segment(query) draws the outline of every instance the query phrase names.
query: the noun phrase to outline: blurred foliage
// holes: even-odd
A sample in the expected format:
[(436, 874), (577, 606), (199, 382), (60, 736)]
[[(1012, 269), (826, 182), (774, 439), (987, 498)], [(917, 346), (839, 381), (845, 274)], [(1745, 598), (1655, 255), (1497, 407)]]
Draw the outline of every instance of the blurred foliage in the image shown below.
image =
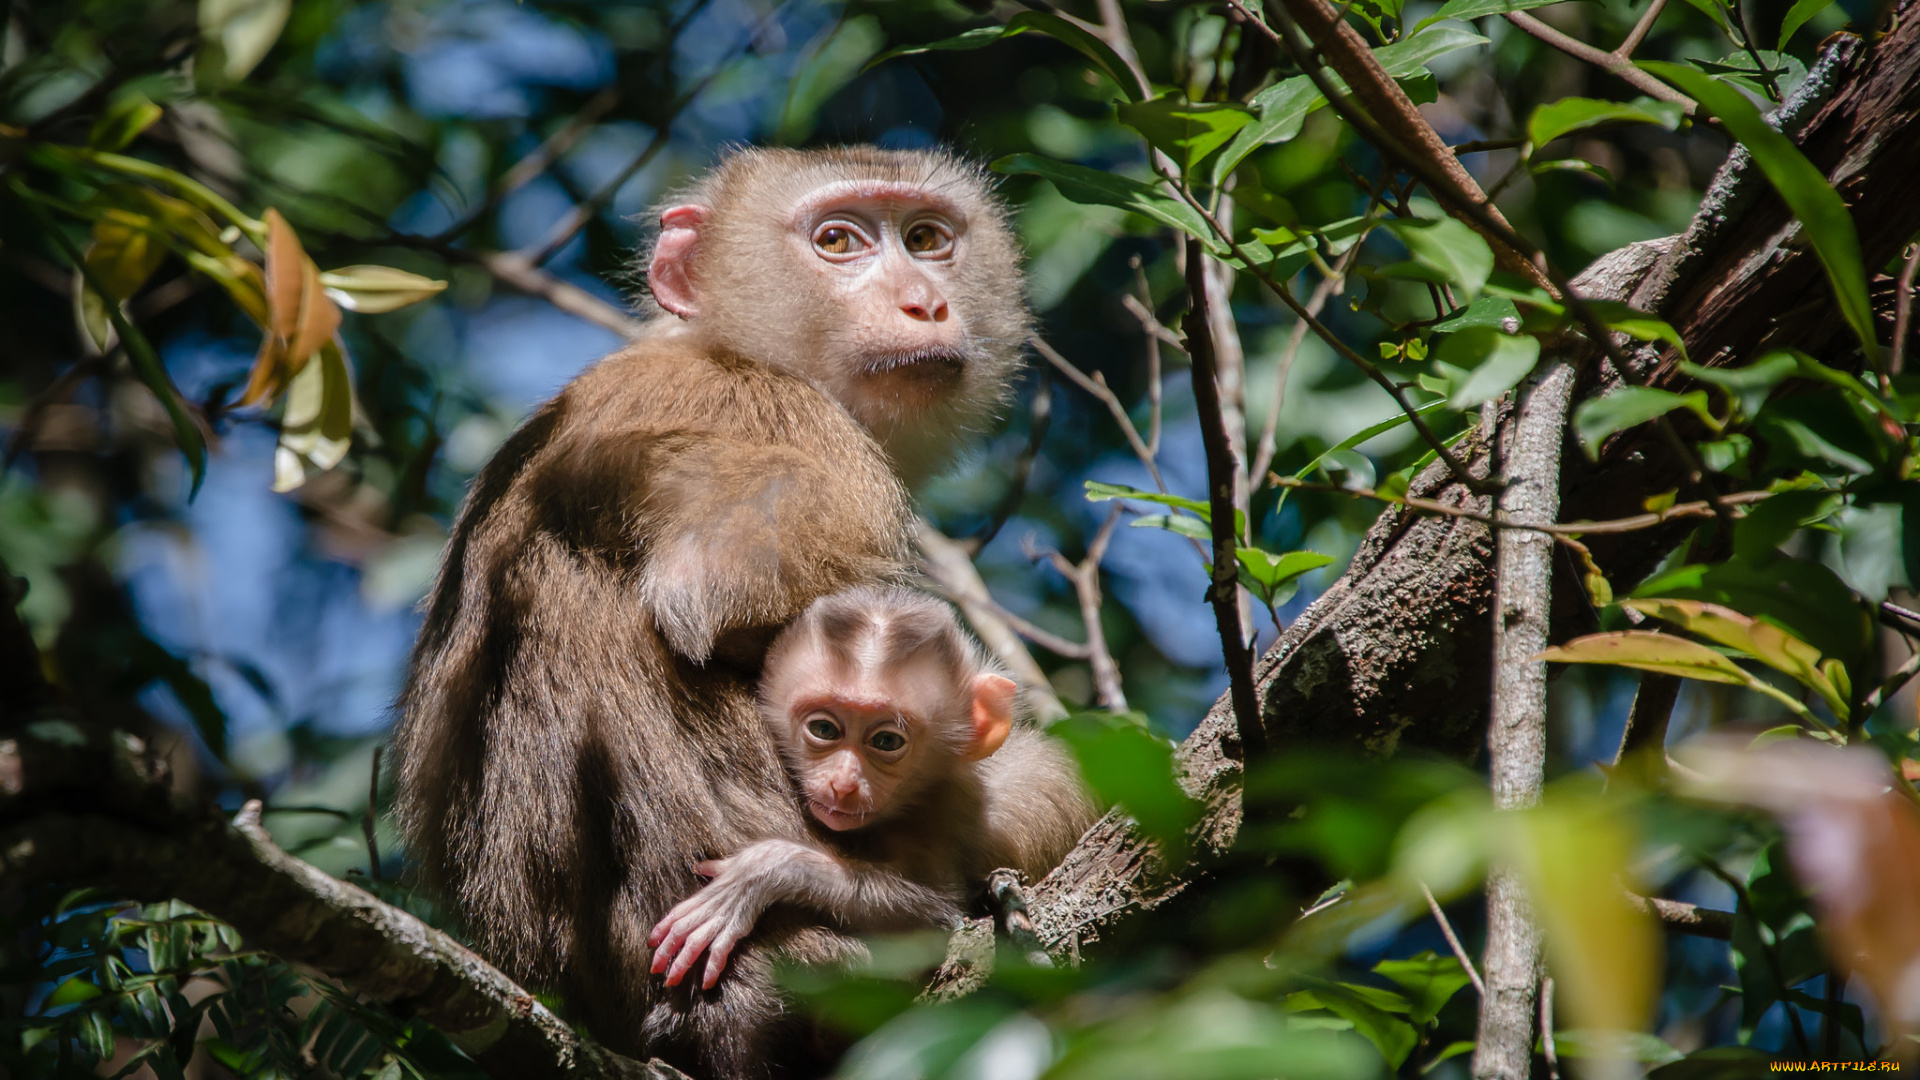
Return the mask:
[[(78, 0), (10, 7), (0, 57), (0, 416), (8, 430), (0, 548), (50, 672), (82, 715), (134, 728), (169, 748), (180, 781), (226, 800), (263, 796), (281, 845), (337, 874), (367, 866), (362, 828), (384, 805), (372, 758), (422, 595), (464, 485), (524, 413), (617, 339), (612, 327), (519, 293), (530, 273), (620, 311), (645, 211), (730, 142), (955, 144), (994, 164), (1019, 218), (1044, 333), (1080, 377), (1038, 367), (1003, 432), (923, 495), (922, 510), (951, 536), (982, 539), (978, 565), (1001, 603), (1046, 631), (1084, 641), (1078, 599), (1045, 555), (1087, 550), (1112, 504), (1131, 515), (1105, 556), (1102, 627), (1136, 713), (1075, 715), (1058, 729), (1094, 784), (1177, 864), (1200, 808), (1177, 781), (1172, 746), (1225, 686), (1204, 589), (1212, 523), (1188, 373), (1164, 331), (1186, 309), (1175, 240), (1185, 233), (1237, 271), (1229, 310), (1247, 360), (1229, 402), (1257, 468), (1231, 531), (1264, 641), (1332, 582), (1376, 513), (1439, 453), (1361, 368), (1375, 363), (1440, 439), (1463, 434), (1582, 313), (1495, 269), (1491, 249), (1367, 147), (1267, 40), (1211, 4), (1128, 2), (1126, 49), (1088, 28), (1093, 4), (1046, 12), (984, 3), (487, 0)], [(1592, 776), (1620, 742), (1631, 668), (1687, 676), (1675, 733), (1740, 721), (1774, 742), (1873, 746), (1890, 788), (1911, 795), (1912, 700), (1874, 609), (1920, 581), (1920, 525), (1908, 530), (1920, 381), (1889, 369), (1875, 287), (1898, 266), (1867, 266), (1839, 196), (1759, 114), (1805, 79), (1817, 39), (1874, 15), (1858, 0), (1697, 0), (1663, 10), (1635, 57), (1718, 119), (1724, 135), (1489, 16), (1526, 7), (1605, 49), (1629, 35), (1644, 4), (1388, 0), (1348, 10), (1377, 57), (1521, 228), (1562, 268), (1684, 226), (1735, 137), (1799, 217), (1859, 353), (1815, 358), (1788, 349), (1687, 370), (1698, 390), (1624, 389), (1581, 405), (1572, 427), (1588, 455), (1641, 424), (1674, 424), (1721, 491), (1744, 493), (1730, 527), (1708, 514), (1677, 556), (1625, 600), (1587, 563), (1600, 634), (1563, 645), (1554, 716), (1555, 783), (1537, 810), (1495, 816), (1473, 771), (1406, 753), (1387, 763), (1307, 750), (1253, 770), (1236, 850), (1164, 910), (1112, 930), (1078, 968), (1033, 967), (1003, 955), (985, 988), (958, 1002), (915, 1004), (938, 952), (921, 939), (879, 943), (868, 970), (793, 973), (797, 998), (859, 1042), (841, 1072), (856, 1077), (1461, 1076), (1476, 1028), (1471, 980), (1429, 913), (1429, 893), (1477, 956), (1480, 882), (1491, 863), (1519, 869), (1540, 906), (1557, 983), (1558, 1057), (1633, 1058), (1668, 1077), (1756, 1075), (1767, 1056), (1874, 1058), (1897, 1033), (1839, 978), (1773, 819), (1671, 794), (1663, 758)], [(35, 893), (6, 908), (0, 1062), (19, 1075), (182, 1075), (440, 1077), (471, 1069), (440, 1036), (245, 947), (230, 928), (179, 905)], [(1659, 935), (1615, 896), (1622, 887), (1734, 911), (1732, 944)], [(1673, 342), (1673, 330), (1647, 314), (1596, 303), (1590, 313), (1637, 342)], [(1071, 706), (1095, 697), (1083, 658), (1038, 657)], [(405, 862), (382, 822), (370, 887), (419, 907), (384, 881)], [(1279, 289), (1318, 309), (1329, 336), (1299, 333)], [(1859, 829), (1848, 853), (1868, 862), (1892, 850)], [(1872, 940), (1876, 927), (1852, 919), (1843, 940)]]

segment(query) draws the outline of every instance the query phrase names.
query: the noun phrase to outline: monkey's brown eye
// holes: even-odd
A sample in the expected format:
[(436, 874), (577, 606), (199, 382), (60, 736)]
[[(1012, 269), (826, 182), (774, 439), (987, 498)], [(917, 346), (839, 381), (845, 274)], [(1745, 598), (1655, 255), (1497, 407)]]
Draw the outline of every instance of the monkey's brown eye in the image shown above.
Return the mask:
[(873, 735), (869, 740), (869, 745), (882, 752), (893, 752), (904, 748), (906, 741), (902, 735), (893, 731), (882, 731)]
[(944, 253), (951, 247), (952, 239), (947, 233), (933, 224), (922, 222), (909, 227), (903, 237), (904, 244), (909, 252), (918, 255), (936, 255)]
[(808, 733), (817, 739), (829, 742), (838, 740), (841, 736), (841, 731), (838, 725), (831, 720), (824, 717), (816, 717), (807, 721), (806, 728)]
[(832, 255), (846, 255), (855, 254), (866, 247), (865, 241), (853, 229), (840, 225), (828, 225), (817, 232), (813, 241), (817, 250), (823, 254)]

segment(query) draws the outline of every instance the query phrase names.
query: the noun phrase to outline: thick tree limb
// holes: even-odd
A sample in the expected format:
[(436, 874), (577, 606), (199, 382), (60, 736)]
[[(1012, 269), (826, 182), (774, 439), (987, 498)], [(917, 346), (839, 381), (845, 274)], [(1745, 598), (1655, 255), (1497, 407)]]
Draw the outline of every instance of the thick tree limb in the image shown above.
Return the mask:
[[(1383, 755), (1407, 744), (1470, 760), (1484, 746), (1491, 661), (1492, 540), (1484, 524), (1390, 507), (1369, 532), (1345, 574), (1286, 631), (1255, 667), (1264, 727), (1274, 742), (1332, 742)], [(1696, 362), (1743, 363), (1762, 345), (1793, 345), (1829, 357), (1851, 354), (1847, 329), (1834, 315), (1821, 266), (1802, 244), (1783, 204), (1735, 157), (1723, 169), (1724, 187), (1754, 194), (1706, 206), (1685, 237), (1640, 243), (1616, 251), (1575, 280), (1584, 296), (1631, 300), (1674, 323)], [(1920, 18), (1910, 17), (1920, 0), (1905, 0), (1897, 27), (1861, 59), (1841, 52), (1815, 66), (1830, 89), (1798, 128), (1802, 147), (1851, 202), (1868, 267), (1887, 262), (1920, 226), (1920, 201), (1911, 196), (1911, 176), (1920, 175)], [(1224, 749), (1235, 738), (1230, 707), (1223, 698), (1180, 750), (1185, 785), (1209, 805), (1195, 837), (1193, 866), (1169, 869), (1117, 816), (1094, 827), (1061, 867), (1028, 894), (1040, 938), (1054, 952), (1119, 940), (1126, 923), (1177, 898), (1227, 851), (1239, 825), (1238, 764)], [(1677, 486), (1682, 467), (1652, 432), (1630, 430), (1610, 440), (1595, 463), (1575, 455), (1562, 462), (1562, 519), (1613, 520), (1643, 513), (1645, 497)], [(1638, 581), (1693, 525), (1683, 520), (1659, 529), (1589, 539), (1594, 558), (1617, 586)], [(1486, 514), (1489, 502), (1435, 466), (1414, 480), (1409, 495)], [(1588, 606), (1571, 580), (1555, 592), (1553, 640), (1562, 640), (1590, 626)], [(1654, 386), (1685, 386), (1667, 357), (1647, 359)], [(1470, 436), (1459, 448), (1482, 478), (1488, 466), (1485, 442)], [(1590, 395), (1619, 374), (1602, 370), (1584, 378), (1578, 392)]]
[(231, 824), (211, 805), (177, 800), (167, 786), (162, 764), (139, 739), (123, 731), (87, 730), (56, 711), (25, 628), (10, 602), (0, 607), (0, 670), (9, 673), (0, 706), (0, 893), (48, 884), (102, 886), (132, 900), (180, 899), (238, 928), (248, 945), (314, 968), (404, 1017), (419, 1016), (443, 1032), (491, 1075), (506, 1080), (559, 1076), (573, 1080), (684, 1080), (682, 1074), (658, 1061), (645, 1063), (611, 1053), (576, 1033), (523, 989), (460, 944), (412, 916), (279, 850), (254, 819)]

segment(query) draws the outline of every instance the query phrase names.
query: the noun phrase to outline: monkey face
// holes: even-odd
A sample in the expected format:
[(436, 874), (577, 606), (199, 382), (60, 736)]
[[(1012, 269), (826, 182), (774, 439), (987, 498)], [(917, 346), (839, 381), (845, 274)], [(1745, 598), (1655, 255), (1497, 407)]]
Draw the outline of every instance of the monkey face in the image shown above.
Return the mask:
[(890, 815), (928, 753), (938, 751), (922, 744), (926, 724), (898, 709), (893, 701), (829, 693), (797, 700), (792, 711), (794, 753), (790, 753), (810, 815), (835, 832), (858, 828)]
[(881, 442), (904, 477), (912, 478), (939, 463), (959, 433), (987, 419), (1002, 403), (1030, 329), (1018, 252), (1004, 216), (977, 169), (947, 154), (851, 148), (814, 154), (752, 149), (732, 155), (688, 203), (665, 209), (648, 276), (655, 301), (716, 347), (803, 375), (839, 402)]

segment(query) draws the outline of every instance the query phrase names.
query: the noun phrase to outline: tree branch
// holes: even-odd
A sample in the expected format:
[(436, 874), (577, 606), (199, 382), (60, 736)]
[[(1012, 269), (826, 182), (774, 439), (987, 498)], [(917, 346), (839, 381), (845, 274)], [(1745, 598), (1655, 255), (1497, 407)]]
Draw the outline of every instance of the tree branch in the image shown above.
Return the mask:
[(250, 946), (313, 968), (403, 1016), (416, 1014), (443, 1032), (488, 1074), (506, 1080), (535, 1076), (590, 1080), (685, 1080), (680, 1073), (657, 1061), (645, 1063), (610, 1052), (576, 1033), (530, 994), (447, 935), (278, 849), (259, 825), (257, 802), (231, 824), (212, 805), (174, 798), (161, 761), (131, 732), (98, 729), (62, 714), (41, 674), (39, 655), (9, 596), (0, 613), (0, 708), (0, 889), (10, 892), (45, 884), (101, 886), (138, 901), (178, 898), (236, 927)]
[[(1514, 811), (1537, 805), (1544, 785), (1547, 663), (1537, 657), (1548, 645), (1551, 615), (1553, 546), (1551, 537), (1532, 529), (1497, 527), (1493, 649), (1493, 691), (1488, 741), (1492, 795), (1496, 811)], [(1485, 984), (1472, 1070), (1476, 1080), (1525, 1080), (1530, 1072), (1533, 1016), (1541, 977), (1540, 931), (1517, 873), (1512, 866), (1495, 866), (1487, 881), (1487, 937), (1482, 965)], [(1560, 459), (1577, 367), (1567, 357), (1555, 357), (1524, 384), (1506, 447), (1498, 522), (1532, 527), (1554, 523), (1560, 508)]]
[(1240, 468), (1225, 422), (1225, 407), (1217, 380), (1209, 305), (1205, 249), (1198, 239), (1189, 237), (1186, 242), (1189, 313), (1183, 324), (1191, 365), (1192, 381), (1207, 465), (1212, 551), (1212, 585), (1209, 595), (1223, 649), (1237, 729), (1244, 754), (1250, 760), (1264, 754), (1266, 743), (1253, 677), (1253, 656), (1247, 640), (1239, 603), (1239, 530), (1236, 526), (1236, 481)]
[[(1547, 24), (1525, 11), (1502, 13), (1513, 25), (1537, 39), (1578, 59), (1598, 67), (1652, 97), (1681, 105), (1689, 115), (1697, 108), (1692, 99), (1668, 86), (1650, 74), (1634, 66), (1626, 54), (1606, 52), (1577, 39)], [(1639, 41), (1630, 35), (1628, 40), (1636, 48)], [(1659, 3), (1649, 10), (1657, 15)], [(1645, 33), (1636, 27), (1635, 33)]]

